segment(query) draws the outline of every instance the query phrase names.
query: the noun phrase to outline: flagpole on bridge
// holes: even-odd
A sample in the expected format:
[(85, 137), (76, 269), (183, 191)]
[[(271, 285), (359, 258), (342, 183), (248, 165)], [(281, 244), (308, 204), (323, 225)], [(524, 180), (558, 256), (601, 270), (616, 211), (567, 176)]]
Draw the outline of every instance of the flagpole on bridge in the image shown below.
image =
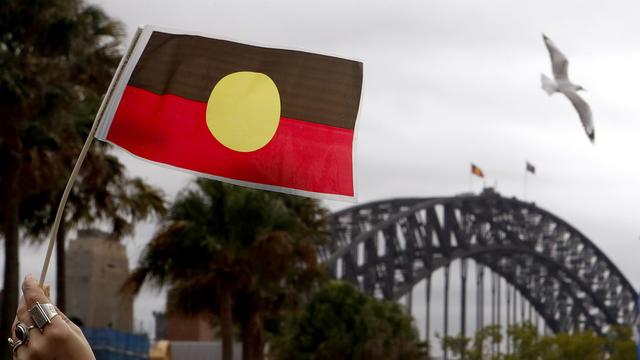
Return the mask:
[(67, 201), (70, 193), (77, 178), (79, 171), (90, 148), (101, 117), (109, 100), (112, 95), (114, 86), (118, 81), (123, 68), (130, 56), (132, 51), (140, 36), (142, 29), (140, 26), (134, 35), (130, 45), (123, 56), (119, 65), (116, 71), (94, 120), (93, 124), (68, 180), (59, 204), (54, 221), (51, 229), (47, 252), (44, 261), (39, 283), (41, 287), (43, 287), (51, 257), (56, 240), (57, 234)]
[[(469, 174), (469, 192), (472, 193), (472, 188), (473, 174), (471, 171)], [(471, 164), (472, 166), (474, 165), (472, 164)]]
[(524, 182), (524, 201), (527, 201), (527, 197), (528, 183), (528, 171), (525, 167)]
[(535, 175), (535, 166), (531, 164), (528, 160), (525, 160), (525, 164), (524, 185), (524, 201), (527, 201), (528, 191), (528, 173), (531, 173)]

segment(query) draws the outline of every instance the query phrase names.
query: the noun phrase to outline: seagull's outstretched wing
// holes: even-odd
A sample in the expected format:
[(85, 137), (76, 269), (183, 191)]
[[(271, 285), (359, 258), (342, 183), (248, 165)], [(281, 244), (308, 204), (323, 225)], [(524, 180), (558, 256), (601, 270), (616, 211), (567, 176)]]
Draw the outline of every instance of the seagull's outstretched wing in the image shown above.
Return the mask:
[(568, 80), (568, 61), (566, 57), (547, 36), (543, 34), (543, 38), (551, 59), (553, 75), (556, 80)]
[(595, 133), (592, 118), (592, 112), (588, 103), (581, 98), (575, 91), (563, 91), (562, 93), (569, 99), (577, 111), (579, 115), (581, 121), (587, 135), (593, 144), (595, 142)]

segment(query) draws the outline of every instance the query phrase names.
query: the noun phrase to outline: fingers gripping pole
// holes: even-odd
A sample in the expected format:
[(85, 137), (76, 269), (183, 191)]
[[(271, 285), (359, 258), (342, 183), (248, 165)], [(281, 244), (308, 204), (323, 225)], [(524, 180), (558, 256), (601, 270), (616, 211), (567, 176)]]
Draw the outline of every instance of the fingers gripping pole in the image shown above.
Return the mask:
[(57, 234), (62, 217), (69, 195), (78, 175), (79, 171), (90, 148), (101, 117), (108, 102), (112, 95), (114, 86), (119, 80), (123, 67), (127, 63), (133, 49), (138, 40), (143, 27), (139, 27), (134, 35), (132, 40), (127, 50), (123, 56), (111, 82), (109, 86), (106, 94), (97, 113), (90, 131), (68, 180), (58, 207), (52, 228), (51, 229), (48, 247), (40, 277), (39, 285), (43, 287), (56, 239)]

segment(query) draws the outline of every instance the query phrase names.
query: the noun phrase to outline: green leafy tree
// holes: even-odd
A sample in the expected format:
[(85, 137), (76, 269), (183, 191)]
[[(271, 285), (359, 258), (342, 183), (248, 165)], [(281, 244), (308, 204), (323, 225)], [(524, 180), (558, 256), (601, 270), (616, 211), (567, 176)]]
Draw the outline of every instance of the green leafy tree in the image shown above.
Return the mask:
[(335, 281), (329, 283), (314, 294), (299, 314), (295, 315), (288, 323), (283, 333), (275, 338), (273, 348), (275, 358), (283, 360), (290, 359), (411, 359), (424, 358), (424, 349), (412, 324), (412, 318), (404, 313), (396, 303), (378, 300), (363, 294), (350, 284)]
[(589, 331), (570, 333), (563, 333), (542, 337), (530, 322), (510, 326), (507, 331), (514, 347), (510, 353), (491, 353), (491, 344), (499, 344), (502, 340), (500, 327), (496, 325), (489, 326), (477, 332), (473, 340), (459, 336), (449, 336), (441, 339), (442, 345), (450, 351), (454, 358), (469, 360), (494, 359), (515, 360), (561, 360), (584, 359), (588, 360), (619, 359), (635, 359), (636, 353), (635, 345), (631, 338), (631, 329), (627, 326), (613, 326), (607, 337), (600, 337)]
[[(501, 333), (500, 326), (496, 325), (490, 325), (481, 329), (477, 332), (474, 339), (473, 346), (469, 353), (474, 356), (475, 359), (491, 359), (491, 348), (495, 346), (501, 342), (503, 337)], [(493, 358), (498, 358), (494, 353)]]
[(276, 314), (296, 301), (322, 273), (322, 268), (317, 262), (316, 245), (326, 240), (326, 211), (314, 200), (250, 189), (198, 178), (194, 185), (181, 192), (172, 206), (159, 231), (155, 234), (142, 255), (138, 268), (134, 270), (129, 282), (137, 291), (147, 279), (158, 284), (169, 284), (172, 293), (170, 307), (188, 313), (207, 312), (216, 316), (221, 328), (224, 360), (231, 359), (234, 316), (242, 327), (244, 359), (261, 359), (263, 355), (265, 315)]
[(547, 337), (542, 340), (542, 358), (546, 360), (596, 360), (605, 359), (605, 339), (596, 335), (591, 331), (571, 334), (563, 333), (558, 334), (552, 337)]
[(521, 323), (510, 326), (507, 331), (511, 339), (513, 346), (513, 353), (504, 355), (504, 360), (514, 360), (518, 359), (527, 360), (536, 360), (541, 358), (542, 354), (544, 354), (548, 345), (548, 341), (546, 341), (539, 335), (535, 326), (528, 322)]
[(501, 331), (499, 325), (490, 325), (477, 331), (473, 339), (461, 336), (448, 336), (440, 339), (442, 347), (447, 349), (451, 352), (453, 356), (463, 360), (500, 359), (500, 354), (491, 354), (491, 346), (498, 344), (502, 341)]
[(468, 348), (471, 343), (471, 339), (467, 337), (461, 335), (455, 336), (448, 336), (442, 337), (438, 334), (436, 334), (436, 337), (440, 338), (441, 346), (443, 350), (448, 352), (450, 351), (453, 357), (465, 360), (476, 359), (475, 354), (471, 353)]
[(638, 356), (638, 351), (636, 343), (632, 340), (632, 330), (631, 326), (627, 326), (617, 325), (618, 326), (613, 326), (609, 334), (606, 339), (606, 345), (611, 354), (608, 360), (619, 360), (634, 359), (634, 357)]
[[(0, 3), (0, 113), (4, 114), (0, 126), (0, 200), (1, 232), (5, 241), (5, 264), (2, 315), (0, 319), (0, 334), (7, 338), (17, 303), (19, 260), (18, 251), (18, 229), (23, 220), (32, 214), (19, 213), (25, 199), (52, 185), (57, 179), (66, 178), (70, 171), (65, 160), (71, 152), (72, 145), (82, 141), (81, 131), (73, 115), (81, 104), (105, 91), (113, 70), (119, 59), (118, 47), (120, 35), (118, 24), (112, 21), (98, 8), (86, 6), (80, 1), (44, 0), (7, 0)], [(0, 342), (0, 357), (8, 354), (5, 342)]]

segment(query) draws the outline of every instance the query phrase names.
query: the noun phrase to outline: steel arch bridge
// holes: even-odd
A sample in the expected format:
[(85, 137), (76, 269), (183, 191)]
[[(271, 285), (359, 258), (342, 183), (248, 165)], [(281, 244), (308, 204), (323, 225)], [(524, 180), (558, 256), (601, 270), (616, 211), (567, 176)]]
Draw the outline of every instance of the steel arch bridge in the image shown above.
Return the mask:
[[(453, 260), (473, 259), (480, 268), (478, 276), (483, 276), (483, 269), (487, 268), (512, 286), (529, 304), (552, 332), (567, 332), (590, 329), (601, 335), (606, 334), (612, 324), (633, 324), (637, 294), (630, 283), (610, 259), (591, 241), (567, 222), (533, 204), (501, 196), (489, 188), (479, 195), (468, 194), (451, 197), (391, 199), (358, 205), (335, 213), (332, 217), (332, 243), (320, 251), (320, 257), (330, 268), (334, 277), (354, 283), (362, 292), (395, 301), (408, 294), (419, 281), (429, 278), (432, 272), (441, 267), (446, 269), (445, 290), (448, 298), (448, 267)], [(463, 287), (462, 298), (466, 299), (466, 264), (461, 274)], [(445, 309), (445, 336), (448, 313)], [(467, 309), (462, 305), (462, 319)], [(465, 324), (461, 325), (463, 335)]]

